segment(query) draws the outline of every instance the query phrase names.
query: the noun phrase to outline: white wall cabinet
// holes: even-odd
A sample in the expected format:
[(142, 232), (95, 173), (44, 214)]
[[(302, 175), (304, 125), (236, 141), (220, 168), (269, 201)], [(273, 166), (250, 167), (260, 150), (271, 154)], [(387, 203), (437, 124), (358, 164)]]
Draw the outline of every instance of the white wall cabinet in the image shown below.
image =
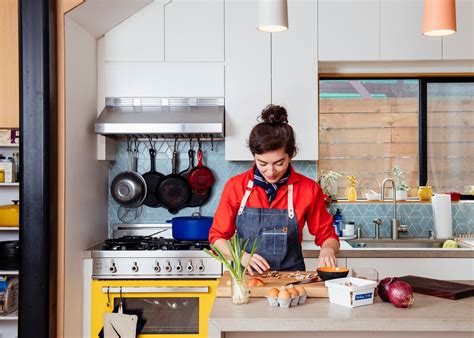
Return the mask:
[(379, 0), (319, 0), (318, 17), (318, 57), (320, 61), (342, 61), (379, 60)]
[(443, 59), (448, 60), (470, 60), (474, 59), (474, 0), (457, 0), (456, 3), (457, 27), (457, 32), (454, 34), (449, 36), (443, 37)]
[(209, 0), (205, 1), (187, 0), (175, 0), (165, 6), (165, 61), (224, 61), (224, 0)]
[(317, 0), (295, 0), (289, 2), (289, 31), (271, 34), (256, 31), (257, 17), (257, 2), (243, 1), (227, 1), (225, 11), (225, 40), (226, 70), (225, 81), (226, 103), (226, 137), (225, 150), (226, 160), (252, 160), (251, 154), (247, 147), (247, 141), (251, 128), (257, 123), (256, 118), (264, 107), (271, 103), (284, 105), (288, 109), (290, 122), (295, 130), (300, 151), (297, 160), (317, 160), (317, 132), (318, 128), (317, 109), (318, 92), (317, 87)]
[(388, 277), (395, 276), (414, 275), (422, 277), (432, 278), (446, 280), (470, 280), (474, 279), (474, 259), (470, 258), (347, 258), (347, 268), (351, 269), (356, 268), (366, 267), (375, 269), (379, 275), (379, 280)]
[(380, 3), (380, 60), (442, 60), (442, 38), (424, 36), (422, 31), (423, 27), (423, 0), (382, 0)]

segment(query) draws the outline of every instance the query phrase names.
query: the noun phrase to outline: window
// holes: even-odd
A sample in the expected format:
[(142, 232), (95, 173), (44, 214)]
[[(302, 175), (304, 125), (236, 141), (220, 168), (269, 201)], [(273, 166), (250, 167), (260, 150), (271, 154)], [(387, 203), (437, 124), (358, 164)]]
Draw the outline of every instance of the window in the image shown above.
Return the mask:
[[(474, 138), (472, 130), (474, 123), (474, 79), (462, 80), (458, 83), (449, 79), (366, 79), (320, 80), (320, 99), (319, 172), (333, 170), (343, 174), (356, 176), (359, 198), (364, 198), (367, 191), (374, 190), (379, 193), (381, 180), (391, 176), (391, 169), (396, 165), (404, 171), (405, 180), (412, 188), (409, 192), (409, 197), (416, 197), (418, 186), (427, 182), (432, 186), (434, 191), (462, 190), (464, 186), (472, 184), (474, 157)], [(340, 178), (337, 197), (343, 198), (347, 184)]]

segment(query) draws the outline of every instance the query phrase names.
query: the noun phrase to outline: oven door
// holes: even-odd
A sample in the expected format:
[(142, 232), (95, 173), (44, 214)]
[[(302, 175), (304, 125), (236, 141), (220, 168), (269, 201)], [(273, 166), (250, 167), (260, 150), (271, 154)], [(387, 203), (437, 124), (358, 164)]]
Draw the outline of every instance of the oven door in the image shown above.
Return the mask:
[(137, 314), (139, 318), (138, 325), (142, 327), (138, 338), (159, 337), (208, 337), (208, 318), (214, 301), (216, 288), (219, 280), (94, 280), (92, 283), (91, 338), (97, 337), (103, 326), (103, 317), (104, 313), (110, 312), (122, 302), (125, 314)]

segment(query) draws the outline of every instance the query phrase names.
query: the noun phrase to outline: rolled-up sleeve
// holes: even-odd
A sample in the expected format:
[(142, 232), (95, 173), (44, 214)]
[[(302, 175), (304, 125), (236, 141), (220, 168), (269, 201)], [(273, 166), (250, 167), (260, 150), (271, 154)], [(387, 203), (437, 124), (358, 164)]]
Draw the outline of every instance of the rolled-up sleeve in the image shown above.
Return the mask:
[(212, 245), (217, 239), (230, 239), (234, 235), (236, 228), (236, 217), (238, 209), (238, 203), (235, 188), (235, 183), (233, 178), (226, 183), (218, 206), (214, 216), (214, 220), (209, 233), (209, 240)]
[(316, 184), (315, 194), (313, 200), (314, 201), (309, 208), (307, 213), (306, 218), (308, 229), (311, 234), (315, 236), (315, 245), (321, 246), (328, 238), (333, 238), (339, 241), (339, 239), (335, 232), (333, 224), (333, 218), (326, 209), (324, 197), (321, 188)]

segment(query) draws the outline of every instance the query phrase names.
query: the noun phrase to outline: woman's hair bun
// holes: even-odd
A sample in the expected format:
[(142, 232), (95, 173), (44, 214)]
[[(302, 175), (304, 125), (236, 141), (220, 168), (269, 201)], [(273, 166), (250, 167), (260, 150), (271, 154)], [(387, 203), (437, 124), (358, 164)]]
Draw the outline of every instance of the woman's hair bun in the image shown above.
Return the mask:
[(278, 105), (276, 105), (270, 104), (262, 110), (261, 117), (263, 121), (263, 122), (271, 124), (281, 124), (288, 123), (288, 114), (285, 108)]

